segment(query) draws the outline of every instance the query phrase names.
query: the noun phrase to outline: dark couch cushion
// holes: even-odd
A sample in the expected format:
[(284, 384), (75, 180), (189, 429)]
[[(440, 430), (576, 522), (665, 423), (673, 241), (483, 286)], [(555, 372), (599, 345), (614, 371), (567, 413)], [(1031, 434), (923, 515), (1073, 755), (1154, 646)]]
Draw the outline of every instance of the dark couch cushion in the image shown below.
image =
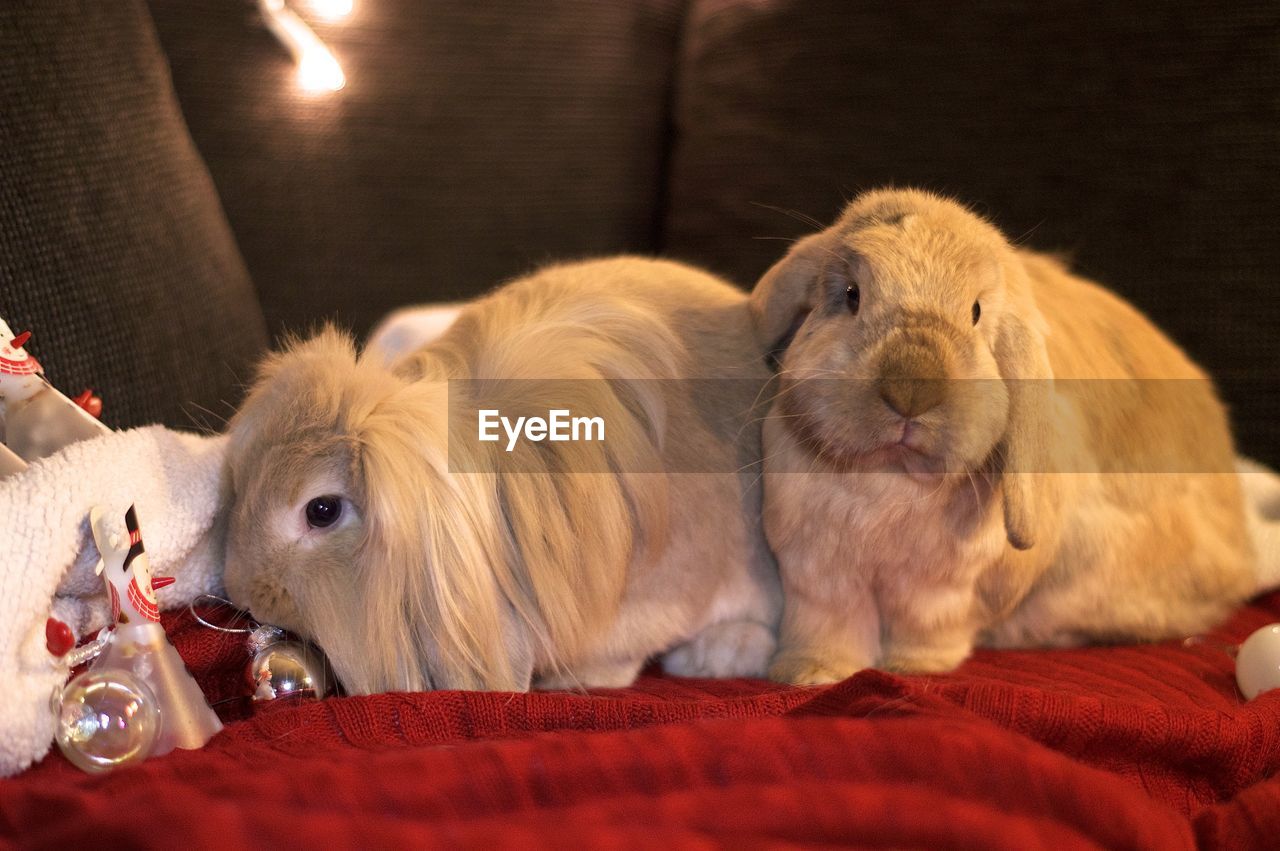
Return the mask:
[(167, 69), (143, 0), (6, 0), (0, 4), (0, 312), (16, 330), (33, 329), (30, 349), (40, 358), (52, 383), (71, 394), (92, 385), (105, 400), (104, 420), (115, 427), (160, 422), (176, 427), (215, 424), (235, 401), (266, 338), (260, 310), (211, 183), (191, 143), (173, 97)]
[(358, 3), (348, 22), (327, 25), (311, 17), (305, 2), (292, 4), (328, 43), (346, 70), (347, 88), (336, 94), (309, 96), (298, 90), (293, 62), (245, 4), (227, 0), (150, 0), (190, 128), (218, 187), (273, 330), (305, 328), (326, 317), (363, 331), (391, 308), (408, 302), (471, 296), (547, 260), (654, 248), (666, 124), (666, 100), (683, 6), (681, 0), (639, 0), (532, 3), (515, 0), (382, 0)]
[(1276, 227), (1280, 179), (1280, 4), (1255, 0), (1237, 3), (1079, 0), (1064, 3), (998, 2), (760, 2), (697, 0), (682, 57), (665, 247), (749, 284), (783, 251), (782, 241), (813, 228), (760, 205), (772, 205), (827, 220), (858, 190), (888, 183), (933, 187), (974, 203), (1015, 237), (1041, 249), (1067, 251), (1084, 273), (1110, 285), (1143, 308), (1223, 380), (1244, 449), (1280, 463), (1280, 346), (1280, 243)]

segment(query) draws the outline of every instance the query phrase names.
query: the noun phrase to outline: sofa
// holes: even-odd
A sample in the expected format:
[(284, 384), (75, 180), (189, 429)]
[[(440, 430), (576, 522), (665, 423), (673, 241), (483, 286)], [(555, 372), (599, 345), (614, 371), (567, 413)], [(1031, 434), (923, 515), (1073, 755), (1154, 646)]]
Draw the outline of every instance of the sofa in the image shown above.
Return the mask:
[[(1280, 5), (1263, 2), (924, 2), (892, 4), (822, 0), (488, 0), (358, 0), (345, 22), (328, 22), (293, 3), (344, 65), (346, 88), (319, 96), (297, 87), (294, 64), (247, 0), (9, 0), (0, 6), (0, 316), (26, 329), (51, 381), (70, 393), (93, 387), (110, 426), (220, 430), (268, 347), (331, 321), (361, 337), (388, 311), (405, 304), (468, 298), (546, 262), (625, 251), (689, 260), (748, 288), (793, 239), (830, 221), (853, 193), (887, 183), (935, 188), (970, 202), (1023, 244), (1059, 253), (1148, 312), (1218, 378), (1243, 453), (1280, 466), (1280, 303), (1275, 208), (1280, 195)], [(650, 671), (631, 689), (513, 695), (443, 692), (258, 704), (249, 701), (242, 640), (206, 629), (185, 610), (165, 614), (166, 629), (228, 728), (201, 751), (176, 753), (105, 777), (84, 777), (56, 754), (0, 787), (0, 835), (24, 844), (361, 845), (797, 845), (988, 847), (1269, 847), (1280, 830), (1280, 691), (1245, 702), (1233, 685), (1231, 648), (1264, 623), (1280, 620), (1280, 594), (1262, 595), (1207, 637), (1152, 646), (979, 653), (952, 675), (904, 678), (869, 670), (831, 688), (795, 689), (757, 680), (687, 681)]]

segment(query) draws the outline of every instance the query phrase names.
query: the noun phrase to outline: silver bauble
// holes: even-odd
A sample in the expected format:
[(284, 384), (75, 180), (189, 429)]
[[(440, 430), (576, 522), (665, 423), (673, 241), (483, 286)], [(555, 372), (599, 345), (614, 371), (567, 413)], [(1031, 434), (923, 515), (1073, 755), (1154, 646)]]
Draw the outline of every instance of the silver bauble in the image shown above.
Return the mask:
[(257, 651), (253, 657), (249, 673), (254, 689), (253, 698), (256, 702), (296, 696), (315, 698), (322, 698), (334, 692), (335, 681), (326, 658), (313, 646), (298, 641), (282, 640), (268, 644)]

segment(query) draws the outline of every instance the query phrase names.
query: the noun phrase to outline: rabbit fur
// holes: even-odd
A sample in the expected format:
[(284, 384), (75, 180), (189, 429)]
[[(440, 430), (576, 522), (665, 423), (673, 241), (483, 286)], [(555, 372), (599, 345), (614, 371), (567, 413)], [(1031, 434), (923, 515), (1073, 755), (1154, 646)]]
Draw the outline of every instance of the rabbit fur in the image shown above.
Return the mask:
[[(654, 654), (676, 674), (713, 677), (763, 674), (774, 647), (781, 591), (760, 523), (759, 402), (770, 376), (755, 340), (744, 293), (709, 275), (672, 262), (619, 258), (550, 267), (466, 306), (439, 339), (387, 366), (384, 352), (357, 353), (349, 337), (330, 329), (268, 358), (229, 430), (230, 501), (225, 582), (230, 597), (257, 618), (312, 638), (325, 650), (348, 693), (435, 689), (515, 690), (628, 685)], [(476, 440), (478, 408), (524, 414), (553, 406), (605, 418), (604, 442), (522, 443), (513, 450)], [(311, 526), (306, 505), (321, 495), (340, 500), (339, 520), (324, 528)]]
[(786, 603), (771, 677), (793, 683), (830, 683), (871, 665), (903, 672), (947, 672), (968, 657), (975, 642), (994, 647), (1064, 646), (1096, 641), (1153, 640), (1194, 633), (1212, 625), (1260, 586), (1226, 413), (1208, 377), (1138, 311), (1104, 288), (1073, 275), (1057, 260), (1015, 247), (993, 226), (958, 203), (926, 192), (888, 189), (855, 198), (831, 228), (803, 239), (760, 280), (751, 297), (757, 331), (778, 365), (779, 389), (764, 428), (766, 533), (777, 557)]

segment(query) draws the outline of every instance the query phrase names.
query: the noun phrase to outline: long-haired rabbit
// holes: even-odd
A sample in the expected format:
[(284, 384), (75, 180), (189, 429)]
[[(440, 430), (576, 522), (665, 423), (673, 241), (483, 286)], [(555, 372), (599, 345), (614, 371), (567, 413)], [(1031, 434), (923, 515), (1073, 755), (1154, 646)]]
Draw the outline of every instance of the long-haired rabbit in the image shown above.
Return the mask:
[(802, 240), (762, 278), (751, 298), (758, 329), (779, 366), (780, 390), (764, 432), (766, 533), (778, 559), (786, 602), (773, 678), (806, 683), (833, 681), (868, 666), (918, 672), (950, 670), (968, 656), (975, 641), (994, 646), (1069, 645), (1087, 641), (1153, 640), (1207, 628), (1259, 587), (1225, 411), (1206, 375), (1136, 310), (1103, 288), (1074, 276), (1055, 260), (1015, 248), (993, 226), (958, 204), (921, 191), (880, 190), (854, 200), (831, 228)]
[[(669, 262), (622, 258), (548, 268), (465, 307), (443, 336), (387, 368), (380, 352), (358, 356), (349, 338), (330, 329), (269, 358), (230, 428), (229, 456), (231, 491), (225, 582), (230, 597), (257, 617), (312, 638), (326, 651), (345, 687), (351, 693), (438, 688), (522, 690), (532, 687), (625, 686), (655, 653), (673, 673), (697, 676), (762, 675), (773, 652), (781, 599), (775, 567), (760, 526), (758, 398), (769, 375), (752, 330), (745, 294), (704, 273)], [(559, 409), (603, 421), (596, 432), (557, 442), (525, 429), (523, 439), (482, 440), (479, 418), (531, 416)]]

